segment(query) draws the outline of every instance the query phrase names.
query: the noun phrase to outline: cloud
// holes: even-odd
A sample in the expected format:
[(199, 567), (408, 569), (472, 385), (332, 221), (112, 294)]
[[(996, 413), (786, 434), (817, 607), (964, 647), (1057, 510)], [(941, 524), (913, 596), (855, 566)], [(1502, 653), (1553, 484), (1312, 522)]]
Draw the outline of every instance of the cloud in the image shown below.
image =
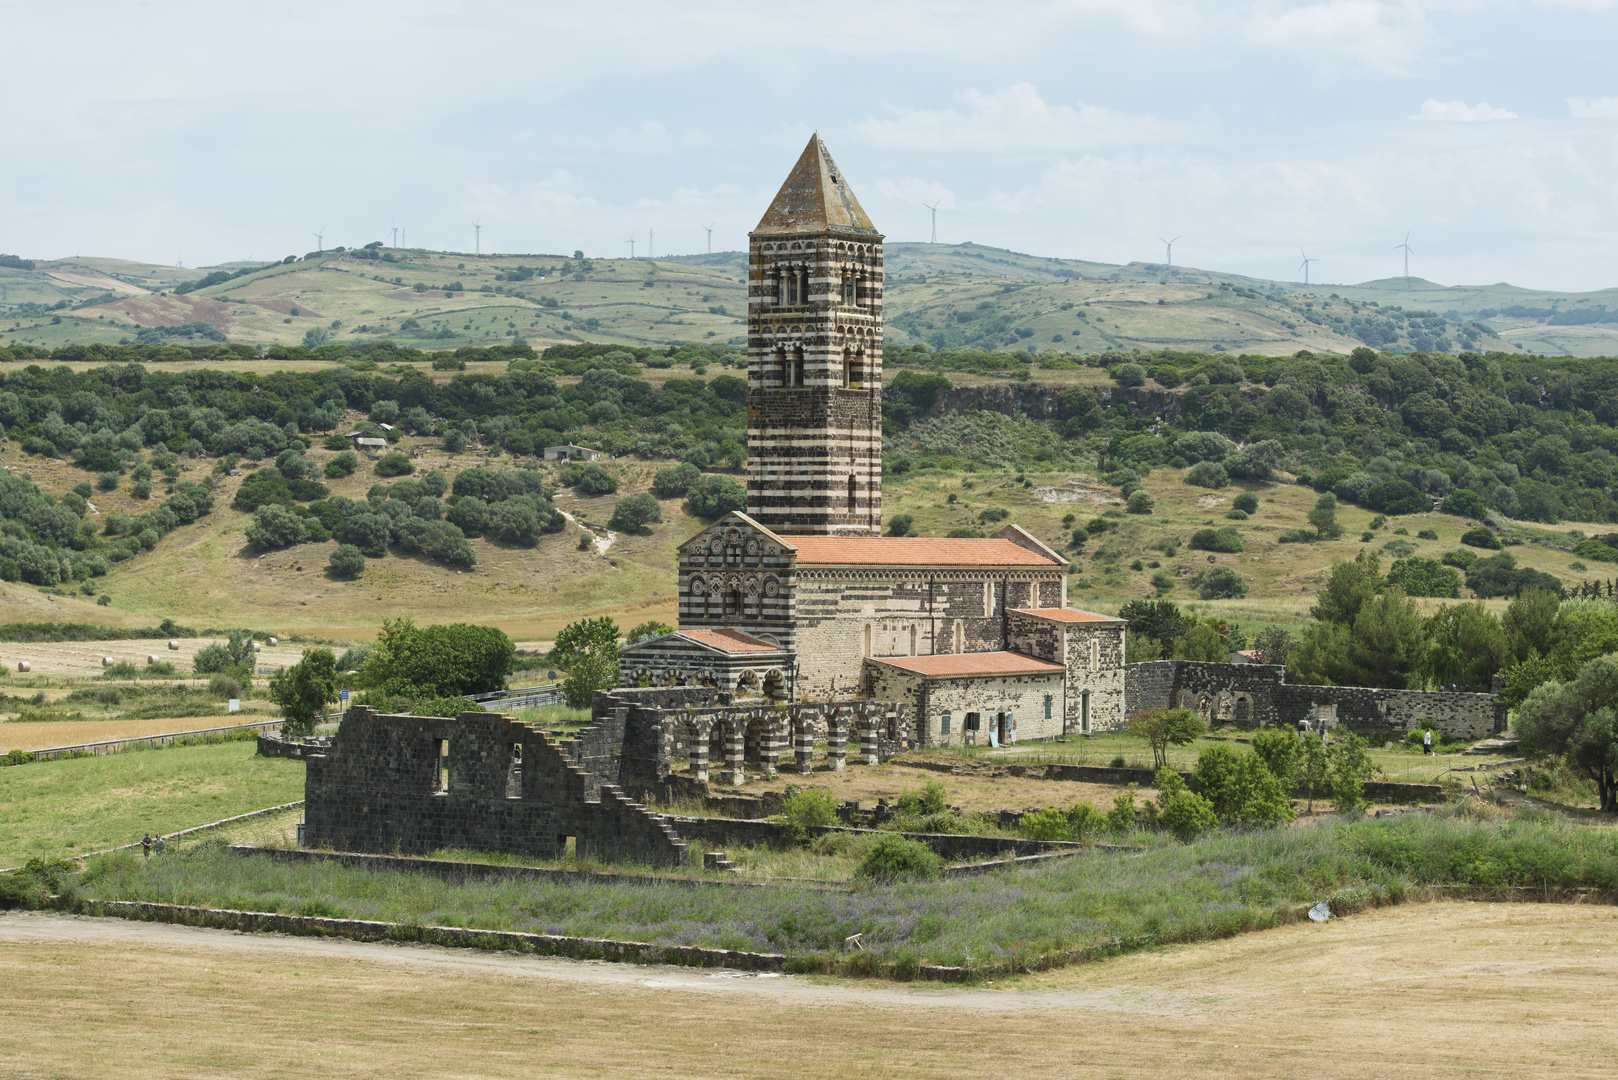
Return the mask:
[(1278, 52), (1306, 55), (1331, 65), (1348, 62), (1377, 73), (1402, 76), (1414, 73), (1439, 43), (1439, 34), (1430, 23), (1423, 4), (1409, 1), (1394, 4), (1365, 0), (1327, 0), (1321, 3), (1294, 5), (1270, 2), (1255, 3), (1235, 19), (1241, 38)]
[(1568, 104), (1573, 117), (1583, 119), (1618, 119), (1618, 97), (1594, 98), (1596, 99), (1568, 98)]
[(931, 205), (938, 204), (940, 210), (956, 210), (958, 206), (953, 192), (940, 183), (908, 177), (901, 180), (882, 178), (875, 183), (874, 190), (885, 198), (908, 204)]
[(1072, 106), (1046, 104), (1035, 86), (1022, 80), (1002, 89), (986, 93), (973, 87), (955, 95), (963, 109), (891, 109), (889, 118), (872, 118), (854, 126), (856, 131), (874, 145), (890, 150), (1007, 152), (1080, 150), (1098, 146), (1160, 142), (1170, 138), (1189, 139), (1192, 131), (1148, 116), (1133, 115), (1083, 103)]
[(1505, 109), (1492, 107), (1486, 102), (1480, 102), (1474, 107), (1463, 101), (1442, 102), (1435, 99), (1428, 99), (1422, 105), (1419, 112), (1409, 119), (1448, 122), (1467, 122), (1509, 120), (1519, 119), (1518, 114)]

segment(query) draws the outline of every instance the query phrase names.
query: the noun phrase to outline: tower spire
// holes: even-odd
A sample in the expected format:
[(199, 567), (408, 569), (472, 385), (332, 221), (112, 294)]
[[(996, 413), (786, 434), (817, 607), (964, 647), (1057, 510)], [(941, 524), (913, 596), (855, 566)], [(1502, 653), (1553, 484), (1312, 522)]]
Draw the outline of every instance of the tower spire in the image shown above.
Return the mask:
[(878, 232), (864, 211), (819, 136), (814, 134), (754, 231), (758, 233), (813, 233), (831, 230), (855, 232), (876, 236)]

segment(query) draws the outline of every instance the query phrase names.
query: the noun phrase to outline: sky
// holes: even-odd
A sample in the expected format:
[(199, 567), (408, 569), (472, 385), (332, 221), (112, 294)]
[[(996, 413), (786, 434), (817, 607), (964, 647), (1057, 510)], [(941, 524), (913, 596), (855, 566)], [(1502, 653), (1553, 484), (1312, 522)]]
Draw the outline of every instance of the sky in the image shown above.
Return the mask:
[(1580, 291), (1618, 284), (1618, 0), (1319, 0), (1164, 0), (711, 2), (582, 4), (369, 0), (232, 4), (129, 0), (62, 5), (0, 1), (11, 106), (0, 115), (0, 250), (35, 259), (99, 255), (192, 266), (287, 255), (378, 240), (449, 250), (628, 256), (697, 253), (741, 248), (812, 132), (819, 131), (874, 223), (893, 241), (927, 241), (936, 202), (938, 239), (1104, 262), (1162, 261), (1171, 239), (1174, 264), (1298, 281), (1307, 255), (1313, 282), (1348, 283), (1400, 275), (1407, 235), (1411, 274), (1448, 284), (1497, 283)]

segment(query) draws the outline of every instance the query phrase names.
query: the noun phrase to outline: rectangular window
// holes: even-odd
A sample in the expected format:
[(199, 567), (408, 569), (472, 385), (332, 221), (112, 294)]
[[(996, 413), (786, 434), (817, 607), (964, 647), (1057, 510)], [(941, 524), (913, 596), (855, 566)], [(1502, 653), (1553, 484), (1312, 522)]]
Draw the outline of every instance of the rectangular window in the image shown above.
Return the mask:
[(1044, 696), (1044, 718), (1048, 720), (1052, 719), (1053, 712), (1053, 700), (1051, 695)]
[(449, 741), (445, 739), (434, 740), (434, 769), (433, 773), (434, 783), (434, 791), (440, 793), (447, 793), (449, 786)]
[(964, 730), (976, 731), (980, 729), (980, 714), (973, 712), (968, 712), (965, 716)]
[(941, 715), (940, 733), (947, 737), (951, 732), (951, 724), (952, 718), (950, 713), (946, 712)]

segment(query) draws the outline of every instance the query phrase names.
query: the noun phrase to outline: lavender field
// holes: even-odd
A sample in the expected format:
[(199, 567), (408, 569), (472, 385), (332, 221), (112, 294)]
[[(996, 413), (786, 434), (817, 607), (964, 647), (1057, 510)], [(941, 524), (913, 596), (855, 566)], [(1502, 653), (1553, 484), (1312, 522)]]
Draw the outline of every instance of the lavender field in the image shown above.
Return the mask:
[(810, 968), (837, 968), (846, 937), (863, 934), (865, 969), (903, 972), (918, 963), (965, 965), (969, 954), (977, 970), (1016, 970), (1061, 951), (1124, 939), (1133, 946), (1204, 940), (1270, 927), (1297, 918), (1299, 905), (1331, 898), (1341, 914), (1365, 905), (1419, 898), (1428, 886), (1462, 884), (1489, 889), (1518, 884), (1618, 887), (1618, 832), (1530, 815), (1495, 821), (1414, 815), (1392, 820), (1329, 821), (1298, 828), (1214, 833), (1190, 845), (1157, 846), (1140, 853), (1095, 853), (1039, 868), (965, 879), (841, 888), (786, 886), (746, 889), (604, 884), (453, 884), (423, 874), (346, 869), (334, 864), (289, 865), (232, 855), (220, 844), (203, 845), (146, 862), (126, 853), (95, 858), (72, 885), (84, 898), (144, 900), (240, 909), (584, 936), (786, 953)]

